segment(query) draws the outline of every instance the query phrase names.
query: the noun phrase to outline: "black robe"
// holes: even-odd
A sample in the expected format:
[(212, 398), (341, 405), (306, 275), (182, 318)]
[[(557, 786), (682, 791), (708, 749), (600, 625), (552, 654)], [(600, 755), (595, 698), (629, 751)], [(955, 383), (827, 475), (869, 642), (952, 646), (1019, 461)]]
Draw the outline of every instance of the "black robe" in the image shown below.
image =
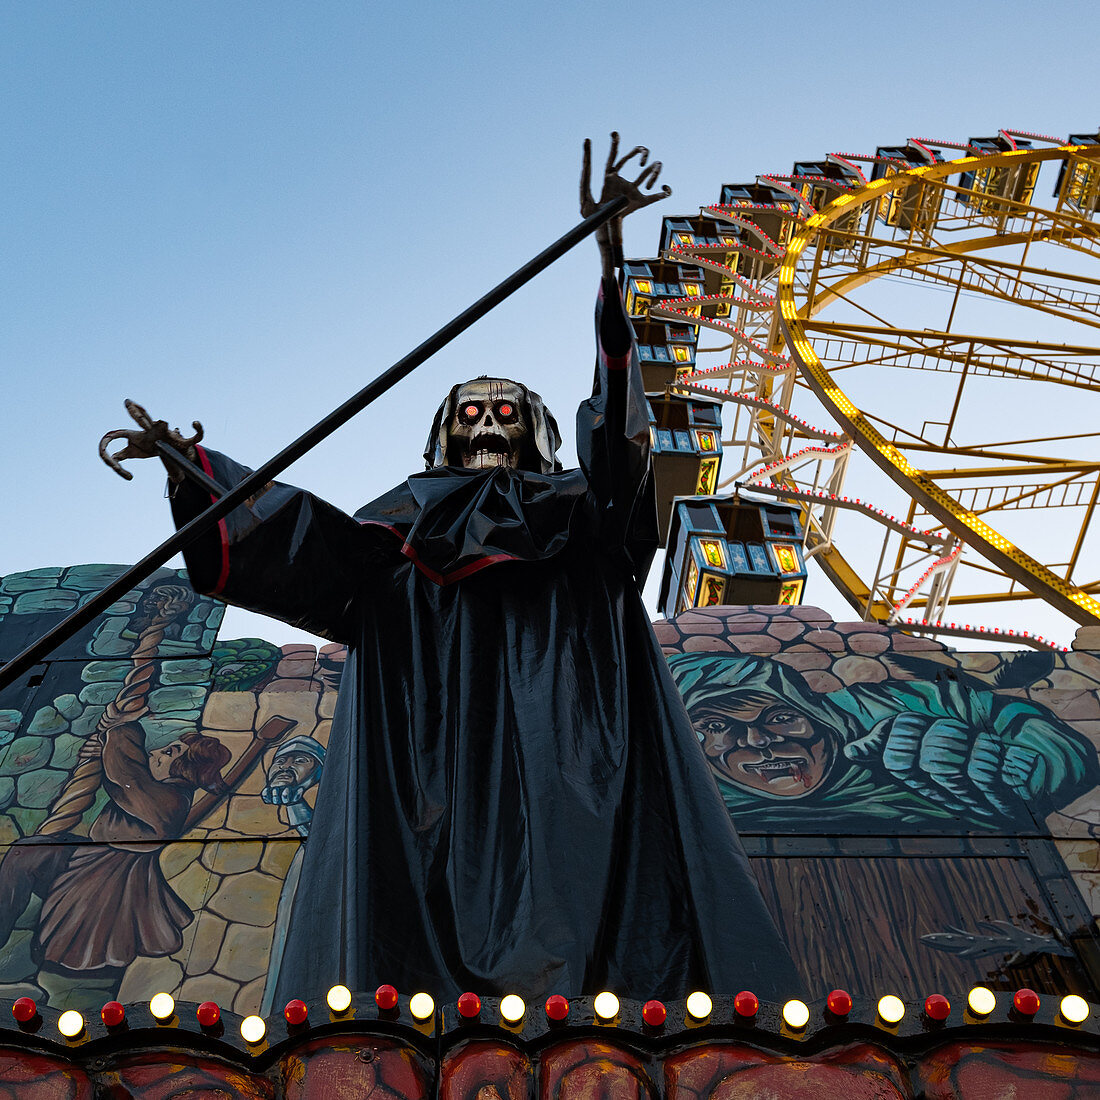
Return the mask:
[[(677, 997), (697, 987), (730, 994), (746, 987), (771, 1000), (800, 992), (793, 964), (772, 922), (651, 629), (639, 592), (653, 550), (654, 510), (648, 467), (648, 424), (633, 336), (614, 284), (605, 284), (606, 308), (597, 311), (598, 357), (595, 392), (577, 413), (581, 469), (558, 474), (442, 468), (416, 475), (351, 518), (306, 492), (273, 483), (186, 555), (195, 588), (350, 645), (275, 999), (317, 996), (337, 981), (365, 991), (383, 982), (451, 1001), (461, 992), (580, 995), (609, 988), (629, 997)], [(203, 450), (203, 464), (224, 485), (239, 482), (246, 470), (225, 457)], [(173, 497), (177, 521), (186, 522), (207, 501), (187, 483)]]

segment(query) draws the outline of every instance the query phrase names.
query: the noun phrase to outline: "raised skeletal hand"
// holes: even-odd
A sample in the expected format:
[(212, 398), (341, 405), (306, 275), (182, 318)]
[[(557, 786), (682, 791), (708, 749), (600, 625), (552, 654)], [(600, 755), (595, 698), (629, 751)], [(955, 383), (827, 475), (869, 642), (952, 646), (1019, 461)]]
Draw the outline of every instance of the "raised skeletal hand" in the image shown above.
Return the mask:
[[(157, 443), (163, 441), (192, 461), (196, 458), (195, 445), (203, 439), (203, 426), (197, 421), (191, 422), (196, 434), (187, 439), (176, 429), (170, 429), (164, 420), (153, 420), (143, 407), (127, 398), (124, 406), (138, 425), (138, 429), (120, 429), (106, 433), (99, 442), (99, 453), (102, 460), (124, 479), (131, 480), (133, 475), (121, 466), (121, 461), (134, 458), (143, 459), (158, 457)], [(117, 439), (125, 439), (128, 445), (113, 453), (107, 450), (108, 444)], [(169, 467), (169, 476), (180, 477)]]
[[(582, 216), (587, 217), (601, 205), (619, 196), (625, 196), (629, 201), (622, 213), (596, 231), (596, 237), (600, 248), (604, 275), (610, 277), (622, 262), (622, 221), (625, 216), (669, 196), (672, 192), (668, 185), (663, 185), (660, 191), (645, 193), (655, 186), (662, 167), (660, 160), (647, 165), (650, 150), (643, 146), (636, 146), (623, 156), (619, 156), (619, 134), (613, 130), (598, 203), (593, 197), (591, 184), (592, 168), (591, 139), (585, 139), (580, 188), (580, 204)], [(621, 169), (636, 156), (642, 170), (634, 180), (620, 176)]]

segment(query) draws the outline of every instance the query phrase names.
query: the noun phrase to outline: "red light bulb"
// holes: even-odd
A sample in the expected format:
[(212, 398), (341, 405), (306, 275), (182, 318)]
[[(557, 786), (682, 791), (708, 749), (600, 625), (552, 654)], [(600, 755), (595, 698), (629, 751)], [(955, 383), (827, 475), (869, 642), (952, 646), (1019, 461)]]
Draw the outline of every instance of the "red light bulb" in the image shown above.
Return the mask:
[(457, 1005), (458, 1011), (461, 1016), (467, 1019), (476, 1018), (480, 1012), (481, 1008), (481, 1002), (479, 996), (472, 992), (465, 992), (458, 998)]
[(220, 1019), (220, 1010), (218, 1005), (212, 1001), (207, 1001), (202, 1003), (197, 1007), (196, 1014), (199, 1024), (203, 1027), (212, 1027), (218, 1023)]
[(293, 1026), (297, 1026), (306, 1022), (308, 1015), (308, 1008), (304, 1001), (297, 999), (293, 999), (287, 1003), (284, 1009), (284, 1017), (289, 1025)]
[(827, 1007), (830, 1012), (838, 1016), (846, 1016), (851, 1011), (852, 1005), (852, 999), (849, 993), (841, 989), (835, 989), (828, 994), (827, 1001)]
[(548, 997), (545, 1006), (545, 1011), (548, 1018), (554, 1021), (559, 1022), (565, 1020), (569, 1013), (569, 1004), (567, 1000), (563, 995), (555, 994)]
[(932, 994), (925, 1000), (924, 1011), (929, 1019), (938, 1022), (946, 1020), (951, 1011), (951, 1005), (947, 998), (940, 994)]
[(383, 984), (378, 987), (375, 993), (375, 999), (377, 1007), (381, 1010), (388, 1011), (395, 1009), (398, 1003), (398, 994), (396, 988), (388, 984)]
[(662, 1025), (665, 1021), (667, 1017), (667, 1011), (663, 1003), (658, 1000), (649, 1000), (644, 1005), (642, 1011), (643, 1020), (648, 1025), (654, 1027)]
[(14, 1003), (12, 1007), (12, 1015), (18, 1023), (27, 1023), (34, 1019), (37, 1015), (37, 1007), (35, 1001), (28, 997), (20, 997)]
[(1040, 1005), (1040, 997), (1035, 991), (1028, 988), (1021, 988), (1014, 994), (1013, 1005), (1017, 1012), (1028, 1017), (1032, 1017), (1038, 1012)]
[(741, 991), (734, 997), (734, 1006), (735, 1012), (739, 1017), (748, 1018), (755, 1017), (759, 1008), (759, 1001), (756, 995), (750, 991)]
[(115, 1027), (121, 1024), (125, 1018), (125, 1010), (123, 1005), (117, 1001), (111, 1001), (104, 1004), (101, 1009), (101, 1018), (105, 1026), (110, 1027)]

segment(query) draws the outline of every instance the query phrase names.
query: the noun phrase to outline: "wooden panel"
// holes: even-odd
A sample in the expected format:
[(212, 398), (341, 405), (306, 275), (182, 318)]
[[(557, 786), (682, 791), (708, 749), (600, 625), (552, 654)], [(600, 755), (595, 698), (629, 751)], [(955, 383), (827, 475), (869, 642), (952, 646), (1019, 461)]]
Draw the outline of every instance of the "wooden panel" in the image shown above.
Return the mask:
[[(979, 982), (996, 989), (1015, 989), (1027, 984), (1041, 993), (1076, 992), (1095, 996), (1091, 982), (1075, 959), (1064, 954), (1067, 930), (1059, 927), (1025, 858), (809, 858), (793, 856), (752, 859), (768, 905), (788, 941), (813, 997), (836, 985), (869, 997), (893, 992), (904, 998), (921, 998), (934, 991), (962, 991)], [(942, 935), (954, 951), (937, 949), (923, 936)], [(967, 946), (964, 935), (971, 934), (973, 955), (958, 953)]]

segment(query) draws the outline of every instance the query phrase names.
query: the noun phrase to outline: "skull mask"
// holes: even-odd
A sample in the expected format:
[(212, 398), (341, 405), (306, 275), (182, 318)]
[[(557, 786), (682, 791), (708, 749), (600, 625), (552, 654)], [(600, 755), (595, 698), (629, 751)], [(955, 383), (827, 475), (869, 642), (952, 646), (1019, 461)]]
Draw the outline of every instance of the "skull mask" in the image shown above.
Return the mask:
[(562, 441), (556, 422), (538, 394), (519, 383), (507, 379), (482, 377), (453, 387), (436, 412), (424, 452), (426, 468), (456, 467), (474, 470), (506, 468), (546, 474), (560, 472), (562, 467), (556, 453)]
[(447, 426), (450, 443), (448, 450), (448, 464), (477, 469), (499, 466), (518, 468), (530, 433), (525, 413), (526, 399), (521, 387), (508, 380), (480, 379), (462, 385), (455, 396), (454, 410)]

